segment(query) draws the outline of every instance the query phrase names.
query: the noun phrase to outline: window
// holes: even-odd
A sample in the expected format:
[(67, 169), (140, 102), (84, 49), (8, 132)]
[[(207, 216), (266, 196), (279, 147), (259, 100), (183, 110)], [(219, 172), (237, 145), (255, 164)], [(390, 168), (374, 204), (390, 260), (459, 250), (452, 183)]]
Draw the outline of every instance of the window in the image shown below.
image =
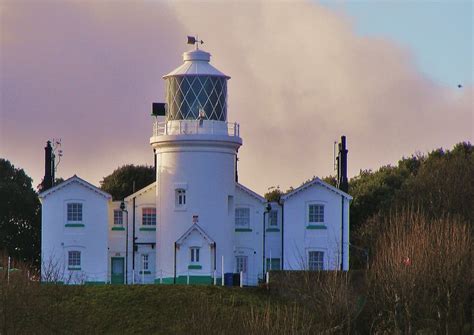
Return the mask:
[(121, 210), (114, 210), (114, 225), (123, 225), (123, 211)]
[(175, 198), (176, 207), (184, 207), (186, 204), (186, 190), (182, 189), (176, 189), (176, 196), (175, 194), (176, 200)]
[(82, 220), (82, 203), (68, 203), (67, 206), (67, 221), (70, 222), (81, 222)]
[(274, 228), (278, 226), (278, 211), (276, 210), (271, 210), (269, 214), (268, 223), (269, 227), (270, 227)]
[(247, 265), (248, 257), (246, 256), (236, 256), (236, 272), (238, 273), (242, 271), (244, 273), (248, 272), (247, 271)]
[(324, 253), (320, 251), (309, 251), (308, 254), (308, 269), (311, 271), (316, 271), (323, 270), (324, 268)]
[(324, 205), (318, 204), (310, 204), (308, 208), (308, 221), (310, 224), (315, 223), (324, 223)]
[(235, 211), (235, 226), (241, 228), (248, 228), (250, 223), (250, 209), (248, 208), (236, 208)]
[(149, 270), (149, 255), (147, 254), (143, 254), (142, 257), (142, 270), (145, 271)]
[(266, 261), (266, 267), (267, 271), (274, 270), (280, 270), (280, 258), (267, 258)]
[(200, 248), (195, 247), (191, 247), (193, 248), (190, 248), (190, 253), (191, 263), (199, 263), (200, 252)]
[(143, 208), (142, 211), (142, 225), (156, 225), (156, 210), (157, 209), (149, 207), (151, 208)]
[(71, 269), (79, 269), (81, 266), (81, 252), (79, 251), (69, 251), (68, 254), (68, 268)]

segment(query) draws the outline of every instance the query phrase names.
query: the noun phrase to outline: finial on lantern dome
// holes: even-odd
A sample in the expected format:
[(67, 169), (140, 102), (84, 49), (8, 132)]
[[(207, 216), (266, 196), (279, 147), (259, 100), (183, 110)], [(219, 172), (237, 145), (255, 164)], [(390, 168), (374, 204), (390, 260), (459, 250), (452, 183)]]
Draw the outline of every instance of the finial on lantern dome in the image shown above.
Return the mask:
[(199, 44), (203, 44), (204, 42), (203, 40), (199, 40), (198, 37), (198, 35), (194, 36), (196, 37), (192, 36), (187, 36), (187, 44), (194, 44), (196, 47), (196, 49), (199, 49)]

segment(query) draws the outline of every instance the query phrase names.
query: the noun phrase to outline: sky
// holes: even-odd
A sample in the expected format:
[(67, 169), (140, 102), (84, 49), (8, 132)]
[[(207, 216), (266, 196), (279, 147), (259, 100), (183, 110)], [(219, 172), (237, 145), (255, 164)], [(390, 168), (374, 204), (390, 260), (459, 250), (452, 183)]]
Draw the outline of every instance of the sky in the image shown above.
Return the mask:
[(471, 1), (353, 1), (349, 2), (307, 1), (229, 1), (211, 2), (109, 1), (50, 1), (0, 0), (0, 155), (23, 169), (39, 184), (44, 173), (44, 146), (48, 139), (61, 138), (64, 153), (56, 176), (67, 178), (75, 174), (98, 186), (101, 179), (123, 164), (153, 164), (153, 156), (149, 141), (152, 129), (151, 102), (164, 101), (164, 83), (161, 77), (182, 63), (182, 53), (190, 48), (185, 44), (187, 35), (196, 34), (205, 41), (203, 48), (212, 54), (211, 64), (230, 76), (228, 118), (240, 124), (244, 145), (239, 151), (239, 181), (262, 195), (269, 187), (278, 185), (284, 190), (313, 177), (333, 174), (333, 143), (342, 135), (347, 135), (349, 154), (349, 176), (356, 176), (361, 169), (374, 169), (387, 164), (396, 164), (401, 157), (442, 147), (449, 148), (461, 141), (473, 141), (473, 6)]

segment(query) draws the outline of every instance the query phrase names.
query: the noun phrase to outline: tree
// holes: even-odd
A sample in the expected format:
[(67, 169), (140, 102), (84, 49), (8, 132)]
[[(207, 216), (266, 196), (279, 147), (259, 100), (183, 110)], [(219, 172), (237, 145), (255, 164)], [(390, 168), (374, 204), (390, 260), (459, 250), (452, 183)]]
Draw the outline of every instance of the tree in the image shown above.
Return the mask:
[(147, 186), (156, 180), (155, 170), (152, 166), (140, 165), (133, 165), (131, 164), (122, 166), (113, 171), (113, 173), (107, 176), (100, 182), (102, 190), (111, 194), (114, 200), (121, 200), (130, 195), (135, 191)]
[(15, 259), (38, 265), (40, 260), (40, 203), (37, 195), (32, 186), (32, 179), (25, 173), (23, 169), (15, 168), (8, 160), (0, 158), (0, 247), (7, 251), (8, 254)]

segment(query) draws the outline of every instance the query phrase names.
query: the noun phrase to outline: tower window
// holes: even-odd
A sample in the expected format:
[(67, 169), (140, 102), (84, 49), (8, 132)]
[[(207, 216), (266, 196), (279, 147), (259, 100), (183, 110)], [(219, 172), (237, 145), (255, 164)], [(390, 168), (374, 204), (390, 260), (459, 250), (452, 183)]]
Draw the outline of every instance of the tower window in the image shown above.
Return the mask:
[(184, 207), (186, 204), (186, 190), (182, 189), (176, 189), (175, 194), (175, 199), (176, 207)]
[(68, 254), (68, 269), (80, 269), (81, 265), (81, 252), (79, 251), (69, 251)]

